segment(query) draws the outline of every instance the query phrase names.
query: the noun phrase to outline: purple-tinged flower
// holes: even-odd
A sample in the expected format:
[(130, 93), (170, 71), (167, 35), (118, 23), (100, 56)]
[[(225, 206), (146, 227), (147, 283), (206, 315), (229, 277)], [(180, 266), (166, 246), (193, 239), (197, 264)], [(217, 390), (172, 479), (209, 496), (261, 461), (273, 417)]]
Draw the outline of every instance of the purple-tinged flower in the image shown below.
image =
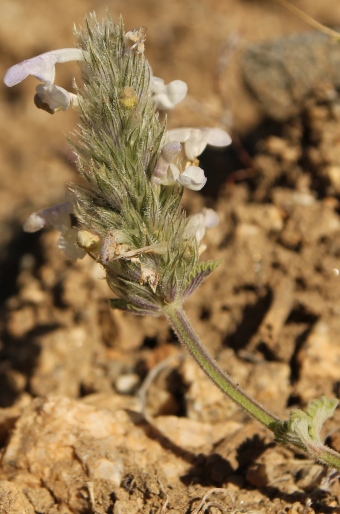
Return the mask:
[(166, 134), (167, 141), (178, 141), (184, 144), (185, 155), (190, 161), (194, 161), (204, 150), (208, 144), (214, 146), (220, 147), (227, 146), (231, 143), (231, 139), (228, 133), (219, 128), (181, 128), (169, 130)]
[(46, 224), (50, 225), (61, 233), (60, 237), (57, 244), (59, 248), (63, 250), (65, 256), (74, 261), (85, 256), (86, 252), (77, 245), (77, 237), (78, 229), (72, 226), (73, 207), (71, 202), (67, 202), (32, 213), (25, 222), (23, 227), (25, 232), (35, 232), (43, 228)]
[(11, 87), (21, 82), (30, 75), (44, 83), (37, 86), (36, 90), (35, 103), (38, 107), (43, 109), (52, 114), (60, 110), (65, 110), (71, 105), (77, 105), (77, 96), (54, 84), (55, 74), (55, 64), (76, 60), (84, 60), (84, 52), (76, 48), (65, 48), (44, 53), (38, 56), (23, 61), (13, 66), (7, 70), (4, 79), (5, 86)]
[(161, 153), (156, 165), (151, 179), (152, 183), (162, 185), (174, 185), (180, 174), (180, 172), (175, 162), (182, 149), (181, 144), (178, 142), (173, 141), (163, 146)]
[[(164, 84), (164, 80), (158, 77), (152, 76), (151, 81), (151, 90), (153, 94), (153, 100), (156, 107), (160, 110), (167, 110), (172, 109), (185, 98), (188, 90), (187, 84), (183, 81), (179, 80), (175, 80), (166, 85)], [(177, 139), (172, 139), (173, 142)]]
[(182, 173), (180, 170), (179, 157), (182, 147), (180, 143), (175, 141), (173, 141), (164, 145), (154, 170), (151, 181), (156, 184), (165, 185), (174, 185), (176, 182), (187, 188), (197, 191), (203, 188), (207, 180), (202, 169), (197, 166), (188, 166)]

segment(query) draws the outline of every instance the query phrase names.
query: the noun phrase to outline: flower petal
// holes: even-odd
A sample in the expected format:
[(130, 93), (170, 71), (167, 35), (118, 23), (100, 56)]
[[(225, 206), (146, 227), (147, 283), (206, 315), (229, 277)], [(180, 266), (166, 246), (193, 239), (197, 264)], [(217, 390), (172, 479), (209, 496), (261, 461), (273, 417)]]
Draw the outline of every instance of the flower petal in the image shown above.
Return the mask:
[(203, 128), (202, 131), (207, 133), (207, 143), (210, 145), (220, 147), (226, 146), (230, 145), (232, 141), (230, 135), (225, 131), (219, 128)]
[(205, 148), (207, 144), (206, 137), (203, 138), (202, 131), (196, 128), (181, 128), (169, 130), (166, 134), (166, 139), (169, 141), (179, 141), (185, 143), (184, 147), (186, 156), (190, 161), (194, 161), (196, 157), (202, 153)]
[(207, 145), (207, 135), (199, 129), (192, 129), (190, 137), (185, 143), (184, 147), (186, 156), (190, 161), (194, 161), (205, 149)]
[(180, 173), (177, 167), (172, 163), (181, 150), (181, 144), (178, 142), (169, 142), (163, 146), (160, 157), (159, 158), (154, 169), (151, 180), (153, 184), (168, 185), (173, 185), (178, 177)]
[(164, 80), (158, 77), (154, 76), (151, 77), (150, 87), (151, 91), (156, 94), (161, 92), (163, 91), (165, 86), (164, 84)]
[(189, 217), (184, 232), (184, 236), (188, 239), (193, 238), (191, 237), (195, 237), (199, 245), (204, 237), (205, 232), (204, 213), (199, 213)]
[(60, 110), (66, 111), (71, 103), (71, 94), (66, 90), (60, 86), (52, 85), (47, 86), (43, 84), (39, 84), (36, 88), (37, 93), (34, 100), (37, 107), (42, 109), (52, 114)]
[(190, 128), (180, 128), (176, 129), (172, 129), (167, 131), (166, 134), (166, 140), (170, 142), (171, 141), (176, 141), (183, 142), (187, 141), (190, 137), (191, 133), (194, 129)]
[(154, 92), (153, 100), (158, 110), (167, 110), (173, 108), (184, 99), (187, 93), (188, 88), (186, 83), (180, 80), (175, 80), (171, 82), (167, 85), (165, 85), (163, 80), (153, 76), (152, 81), (152, 89)]
[(62, 233), (57, 243), (58, 248), (62, 250), (65, 256), (75, 262), (79, 257), (79, 259), (83, 258), (86, 254), (84, 250), (77, 245), (77, 236), (78, 230), (75, 228), (71, 228), (66, 231)]
[(165, 179), (166, 179), (169, 163), (161, 154), (152, 173), (151, 182), (154, 184), (159, 184), (159, 185), (163, 184)]
[(181, 150), (181, 144), (177, 141), (171, 141), (163, 146), (161, 153), (162, 157), (169, 163), (173, 162), (173, 161), (179, 153)]
[(171, 185), (175, 184), (178, 180), (180, 176), (180, 172), (178, 168), (175, 164), (171, 163), (170, 163), (168, 171), (168, 184)]
[(218, 225), (219, 221), (219, 217), (216, 211), (210, 208), (203, 208), (202, 212), (204, 216), (204, 223), (206, 228), (212, 228)]
[(196, 214), (189, 217), (184, 231), (184, 236), (189, 239), (195, 236), (199, 246), (205, 234), (206, 228), (212, 228), (218, 224), (219, 220), (218, 214), (212, 209), (204, 208), (201, 213)]
[(32, 233), (36, 232), (42, 229), (46, 224), (46, 220), (43, 216), (39, 214), (41, 211), (33, 213), (27, 218), (23, 226), (23, 229), (25, 232)]
[(71, 202), (65, 202), (49, 208), (46, 208), (30, 215), (23, 226), (25, 232), (35, 232), (42, 229), (47, 223), (62, 233), (58, 241), (58, 247), (63, 250), (65, 256), (73, 260), (84, 257), (87, 253), (77, 245), (77, 237), (78, 229), (72, 226), (72, 221), (71, 216), (73, 213), (73, 207)]
[(185, 143), (184, 147), (186, 156), (190, 161), (194, 161), (204, 150), (208, 144), (215, 146), (227, 146), (231, 143), (231, 139), (228, 133), (219, 128), (181, 128), (169, 130), (166, 134), (167, 141), (177, 141)]
[(43, 209), (30, 215), (24, 224), (24, 231), (29, 232), (35, 232), (39, 230), (44, 227), (47, 223), (49, 224), (61, 232), (65, 231), (67, 229), (71, 228), (71, 215), (73, 212), (73, 205), (69, 202), (65, 202), (49, 208)]
[(190, 166), (178, 177), (177, 181), (182, 185), (192, 190), (197, 191), (202, 189), (206, 183), (207, 179), (204, 174), (204, 170), (199, 167), (195, 166)]
[(5, 86), (11, 87), (23, 81), (27, 76), (32, 75), (42, 82), (48, 85), (53, 84), (55, 76), (55, 64), (75, 60), (84, 60), (84, 54), (82, 50), (75, 48), (65, 48), (44, 53), (40, 55), (23, 61), (13, 66), (7, 70), (4, 79)]

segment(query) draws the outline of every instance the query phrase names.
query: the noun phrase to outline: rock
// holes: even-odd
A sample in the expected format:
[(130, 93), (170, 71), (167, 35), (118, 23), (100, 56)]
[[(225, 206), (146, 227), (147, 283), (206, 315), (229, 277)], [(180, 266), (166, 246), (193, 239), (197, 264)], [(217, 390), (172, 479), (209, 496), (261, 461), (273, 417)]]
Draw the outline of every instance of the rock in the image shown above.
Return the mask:
[(330, 205), (325, 201), (319, 202), (313, 205), (296, 205), (293, 209), (284, 229), (281, 234), (281, 241), (285, 247), (295, 249), (302, 243), (314, 244), (326, 237), (332, 237), (340, 231), (340, 220), (339, 216), (335, 210), (335, 206)]
[(118, 392), (122, 394), (129, 394), (133, 392), (137, 387), (139, 383), (140, 380), (138, 375), (136, 374), (131, 373), (127, 374), (124, 374), (119, 376), (115, 382), (115, 386)]
[(299, 113), (307, 99), (314, 91), (321, 98), (326, 100), (335, 95), (334, 91), (340, 84), (340, 51), (338, 46), (327, 36), (319, 32), (308, 32), (278, 38), (264, 43), (251, 46), (245, 53), (242, 64), (244, 81), (252, 93), (259, 102), (265, 114), (269, 117), (279, 121), (284, 121)]
[(336, 339), (336, 333), (332, 333), (328, 324), (320, 320), (313, 328), (304, 344), (298, 353), (297, 358), (297, 362), (299, 366), (299, 380), (296, 386), (296, 392), (301, 398), (303, 402), (307, 402), (314, 398), (325, 394), (329, 395), (333, 395), (334, 383), (338, 383), (339, 377), (340, 349)]
[(50, 508), (53, 508), (54, 502), (54, 498), (46, 488), (36, 488), (24, 487), (25, 494), (34, 508), (36, 512), (41, 512), (50, 514)]
[[(237, 208), (235, 213), (239, 222), (242, 224), (259, 227), (267, 232), (280, 232), (283, 227), (283, 218), (282, 213), (275, 205), (269, 204), (253, 204), (247, 206), (246, 210), (243, 206)], [(253, 234), (256, 234), (255, 229)]]
[(123, 463), (116, 446), (116, 436), (123, 430), (110, 413), (61, 397), (49, 397), (51, 398), (34, 400), (18, 420), (2, 458), (2, 469), (26, 486), (40, 490), (40, 482), (45, 485), (58, 503), (63, 504), (76, 512), (82, 512), (90, 506), (88, 495), (82, 492), (89, 480), (105, 480), (111, 483), (111, 488), (120, 484), (123, 473)]
[(5, 514), (35, 514), (35, 510), (25, 495), (15, 483), (4, 480), (0, 480), (0, 513)]
[(182, 418), (174, 416), (159, 416), (153, 420), (153, 425), (157, 427), (163, 434), (175, 444), (184, 449), (196, 449), (206, 445), (211, 445), (214, 439), (212, 425), (189, 419), (182, 417)]
[(71, 397), (78, 397), (81, 381), (88, 377), (90, 372), (90, 364), (93, 350), (91, 350), (92, 334), (88, 332), (84, 326), (76, 326), (71, 328), (61, 328), (42, 335), (36, 338), (36, 342), (40, 350), (36, 365), (34, 374), (30, 381), (30, 389), (33, 394), (39, 396), (43, 396), (47, 394), (62, 394)]

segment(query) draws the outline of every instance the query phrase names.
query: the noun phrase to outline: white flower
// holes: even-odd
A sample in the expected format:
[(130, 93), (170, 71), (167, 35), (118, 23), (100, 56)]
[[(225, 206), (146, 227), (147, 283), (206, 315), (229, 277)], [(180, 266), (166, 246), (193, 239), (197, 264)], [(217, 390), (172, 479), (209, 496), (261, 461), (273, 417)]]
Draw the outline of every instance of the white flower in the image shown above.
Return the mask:
[[(150, 87), (153, 94), (153, 100), (158, 110), (167, 110), (172, 109), (185, 98), (188, 89), (187, 84), (183, 81), (179, 80), (175, 80), (166, 85), (164, 84), (164, 80), (158, 77), (152, 76), (151, 79), (151, 83)], [(176, 141), (173, 138), (172, 141)]]
[(186, 156), (190, 161), (194, 161), (204, 150), (208, 144), (214, 146), (220, 147), (227, 146), (231, 143), (231, 139), (228, 133), (219, 128), (180, 128), (178, 129), (169, 130), (166, 135), (167, 141), (177, 141), (184, 143), (184, 147)]
[(186, 238), (196, 237), (197, 242), (199, 246), (205, 234), (206, 228), (212, 228), (218, 225), (219, 219), (218, 214), (213, 209), (205, 208), (202, 211), (202, 212), (189, 217), (185, 230), (184, 234)]
[(178, 178), (177, 180), (181, 185), (186, 187), (192, 190), (197, 191), (201, 190), (207, 182), (207, 178), (205, 177), (203, 169), (197, 166), (188, 166), (185, 170)]
[(203, 188), (207, 180), (202, 169), (196, 166), (188, 166), (182, 173), (179, 168), (178, 157), (182, 149), (181, 144), (178, 142), (172, 141), (163, 146), (161, 153), (154, 170), (151, 180), (153, 184), (168, 185), (174, 185), (176, 182), (190, 189), (197, 191)]
[(57, 243), (59, 248), (63, 250), (65, 256), (73, 260), (76, 260), (85, 256), (86, 252), (79, 247), (76, 242), (77, 238), (78, 229), (72, 226), (72, 222), (73, 206), (69, 201), (52, 207), (41, 210), (30, 215), (24, 224), (24, 232), (35, 232), (43, 228), (47, 223), (62, 233)]
[(69, 106), (78, 104), (75, 95), (58, 86), (54, 85), (55, 73), (55, 64), (76, 60), (84, 60), (84, 53), (81, 49), (73, 48), (65, 48), (48, 52), (24, 61), (13, 66), (7, 70), (4, 79), (5, 86), (11, 87), (21, 82), (30, 75), (44, 83), (37, 86), (36, 91), (35, 102), (37, 106), (51, 113), (61, 110), (66, 110)]

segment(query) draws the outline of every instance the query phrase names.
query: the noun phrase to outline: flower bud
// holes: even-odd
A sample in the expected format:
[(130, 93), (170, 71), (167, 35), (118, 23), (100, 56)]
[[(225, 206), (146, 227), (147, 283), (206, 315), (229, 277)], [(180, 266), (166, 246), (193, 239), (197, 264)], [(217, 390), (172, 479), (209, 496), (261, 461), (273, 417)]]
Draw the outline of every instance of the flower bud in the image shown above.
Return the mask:
[(86, 230), (79, 230), (77, 234), (77, 236), (76, 240), (79, 247), (83, 249), (87, 252), (91, 252), (92, 253), (98, 251), (101, 245), (101, 240), (100, 236), (96, 233), (92, 231)]
[(127, 110), (133, 109), (137, 104), (138, 100), (138, 98), (135, 90), (131, 87), (127, 86), (128, 87), (124, 87), (119, 96), (119, 102), (122, 107)]

